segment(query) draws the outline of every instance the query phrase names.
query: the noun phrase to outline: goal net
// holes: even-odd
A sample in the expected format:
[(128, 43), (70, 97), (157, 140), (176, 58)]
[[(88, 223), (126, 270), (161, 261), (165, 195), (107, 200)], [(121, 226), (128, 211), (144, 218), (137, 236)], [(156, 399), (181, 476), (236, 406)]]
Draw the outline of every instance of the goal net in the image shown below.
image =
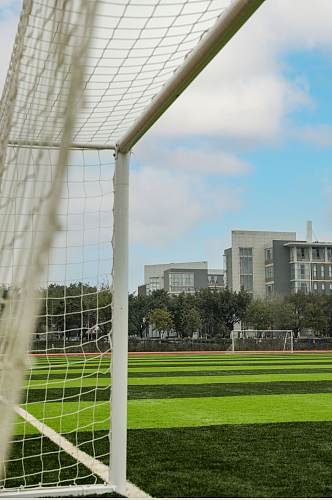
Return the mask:
[(109, 467), (103, 464), (103, 459), (109, 457), (108, 440), (109, 433), (111, 296), (109, 278), (112, 267), (112, 182), (114, 158), (109, 152), (70, 151), (74, 132), (76, 114), (84, 104), (82, 91), (85, 77), (85, 61), (88, 54), (95, 16), (96, 3), (83, 1), (24, 2), (13, 54), (1, 102), (0, 115), (0, 254), (1, 330), (0, 429), (1, 485), (7, 496), (21, 490), (48, 488), (46, 494), (53, 494), (52, 489), (71, 485), (90, 484), (98, 491), (97, 484), (109, 483)]
[(24, 0), (9, 68), (0, 103), (0, 442), (0, 487), (5, 496), (59, 496), (113, 491), (136, 497), (147, 495), (126, 481), (128, 283), (128, 162), (131, 148), (261, 4), (263, 0), (46, 0)]
[(293, 352), (294, 345), (293, 344), (293, 330), (234, 330), (231, 332), (232, 348), (232, 352), (241, 351), (286, 351)]

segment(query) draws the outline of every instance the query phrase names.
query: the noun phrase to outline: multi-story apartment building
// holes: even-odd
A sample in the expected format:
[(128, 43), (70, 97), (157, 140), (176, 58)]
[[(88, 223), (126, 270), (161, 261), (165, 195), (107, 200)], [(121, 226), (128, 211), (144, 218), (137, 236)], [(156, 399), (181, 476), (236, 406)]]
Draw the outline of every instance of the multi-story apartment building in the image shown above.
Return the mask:
[(296, 241), (296, 233), (285, 233), (254, 231), (232, 231), (232, 248), (225, 250), (227, 286), (231, 289), (237, 291), (243, 289), (260, 298), (271, 298), (277, 296), (283, 296), (300, 291), (307, 293), (332, 293), (332, 242), (312, 242), (312, 224), (308, 221), (307, 228), (307, 241)]
[[(266, 294), (266, 269), (265, 271), (266, 249), (274, 248), (274, 242), (280, 242), (281, 245), (287, 242), (296, 240), (296, 232), (250, 231), (232, 230), (232, 247), (225, 250), (226, 280), (227, 287), (234, 291), (239, 291), (243, 289), (252, 294), (256, 297), (265, 298)], [(280, 255), (277, 251), (274, 254), (276, 258)]]
[(144, 265), (144, 285), (138, 287), (138, 294), (148, 294), (156, 290), (163, 289), (174, 295), (182, 293), (193, 293), (200, 289), (207, 288), (220, 289), (224, 288), (224, 271), (215, 269), (209, 270), (207, 261), (199, 262), (173, 263), (164, 264)]

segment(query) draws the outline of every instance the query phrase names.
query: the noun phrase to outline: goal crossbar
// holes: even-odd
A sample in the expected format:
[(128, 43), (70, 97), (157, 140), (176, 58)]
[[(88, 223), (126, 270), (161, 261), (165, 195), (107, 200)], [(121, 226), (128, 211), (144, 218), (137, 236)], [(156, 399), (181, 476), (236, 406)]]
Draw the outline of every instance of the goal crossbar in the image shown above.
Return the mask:
[(230, 6), (223, 16), (220, 17), (215, 26), (208, 31), (203, 37), (201, 41), (187, 58), (180, 68), (176, 71), (173, 77), (158, 94), (132, 127), (124, 135), (119, 141), (117, 145), (119, 151), (125, 153), (131, 150), (132, 148), (164, 113), (219, 52), (232, 38), (236, 33), (263, 3), (266, 0), (235, 0)]
[[(56, 142), (34, 141), (28, 141), (30, 142), (15, 140), (8, 140), (8, 146), (14, 147), (36, 149), (40, 148), (43, 149), (59, 149), (61, 146), (61, 144)], [(68, 149), (75, 150), (75, 149), (84, 150), (94, 150), (98, 151), (107, 150), (116, 150), (116, 145), (111, 144), (107, 144), (101, 145), (103, 144), (85, 143), (72, 143), (68, 145)]]

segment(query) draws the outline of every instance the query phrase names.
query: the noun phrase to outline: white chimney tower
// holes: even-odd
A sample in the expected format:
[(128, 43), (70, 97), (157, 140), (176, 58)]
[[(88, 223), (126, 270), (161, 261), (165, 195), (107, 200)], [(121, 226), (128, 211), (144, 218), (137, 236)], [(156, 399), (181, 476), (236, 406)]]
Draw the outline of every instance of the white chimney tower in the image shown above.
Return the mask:
[(307, 221), (307, 226), (306, 224), (307, 229), (307, 233), (306, 240), (307, 242), (312, 243), (313, 239), (313, 234), (312, 221)]

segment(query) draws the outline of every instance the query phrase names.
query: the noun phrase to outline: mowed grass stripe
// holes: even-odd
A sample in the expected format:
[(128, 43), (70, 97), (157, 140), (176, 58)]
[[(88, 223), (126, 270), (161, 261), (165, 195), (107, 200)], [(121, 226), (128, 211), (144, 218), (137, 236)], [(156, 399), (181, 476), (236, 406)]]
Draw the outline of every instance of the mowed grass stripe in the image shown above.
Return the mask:
[[(245, 424), (320, 421), (332, 421), (332, 394), (288, 394), (286, 395), (254, 396), (249, 397), (245, 396), (196, 398), (160, 399), (152, 399), (132, 400), (128, 402), (128, 429), (157, 428), (195, 427), (218, 425), (235, 424)], [(43, 406), (38, 403), (33, 403), (26, 405), (27, 410), (57, 431), (67, 432), (100, 430), (107, 429), (109, 425), (109, 414), (110, 408), (109, 401), (105, 401), (94, 404), (88, 402), (74, 403), (53, 403)], [(16, 425), (15, 434), (33, 434), (37, 433), (30, 424), (24, 424), (21, 419)]]
[[(168, 363), (153, 363), (129, 364), (129, 370), (134, 371), (154, 370), (158, 371), (159, 368), (168, 369), (172, 370), (176, 368), (183, 369), (194, 367), (201, 367), (201, 369), (208, 367), (224, 369), (230, 368), (228, 369), (243, 367), (267, 367), (274, 366), (278, 367), (297, 366), (301, 367), (304, 366), (317, 366), (321, 367), (328, 366), (332, 366), (332, 359), (329, 361), (318, 361), (314, 360), (310, 361), (301, 361), (268, 362), (264, 361), (250, 362), (234, 362), (232, 363), (207, 361)], [(53, 366), (35, 366), (30, 370), (34, 373), (46, 373), (50, 371), (83, 370), (105, 370), (110, 369), (111, 365), (110, 363), (90, 364), (83, 364), (67, 365), (65, 364)]]
[[(234, 358), (231, 356), (224, 356), (221, 358), (213, 359), (207, 358), (203, 359), (197, 358), (169, 360), (163, 358), (153, 361), (144, 359), (140, 363), (135, 360), (129, 360), (129, 368), (163, 367), (179, 366), (184, 367), (192, 365), (197, 366), (204, 366), (208, 365), (215, 366), (240, 366), (244, 365), (249, 366), (278, 365), (282, 366), (287, 365), (315, 364), (324, 365), (332, 363), (332, 356), (322, 358), (321, 354), (313, 357), (304, 357), (294, 356), (296, 357), (285, 356), (282, 358), (270, 358), (263, 356), (254, 359), (249, 356), (242, 358)], [(111, 365), (111, 358), (104, 360), (99, 360), (95, 362), (82, 361), (73, 363), (62, 360), (56, 363), (52, 360), (52, 363), (33, 363), (32, 371), (44, 370), (45, 371), (63, 369), (80, 369), (85, 368), (98, 369), (102, 368), (108, 369)]]
[[(175, 354), (171, 355), (165, 354), (148, 355), (132, 356), (128, 355), (128, 361), (133, 363), (146, 362), (154, 362), (162, 360), (169, 361), (186, 360), (190, 361), (194, 359), (201, 360), (243, 360), (279, 359), (281, 360), (290, 359), (332, 359), (332, 354), (323, 352), (319, 353), (309, 351), (305, 353), (291, 353), (289, 352), (272, 354), (264, 351), (252, 353), (249, 351), (245, 353), (229, 353), (213, 354), (212, 350), (210, 354), (197, 354), (193, 350), (191, 354)], [(95, 356), (85, 355), (65, 356), (53, 356), (42, 358), (31, 356), (32, 362), (36, 364), (50, 364), (59, 363), (74, 364), (80, 362), (97, 362), (101, 361), (110, 363), (112, 356), (108, 354), (99, 354)]]
[[(332, 355), (320, 353), (312, 354), (308, 353), (304, 354), (293, 354), (289, 353), (280, 355), (274, 354), (270, 355), (263, 352), (261, 354), (255, 355), (250, 353), (242, 355), (234, 354), (201, 355), (197, 354), (175, 355), (171, 356), (160, 354), (156, 356), (144, 356), (140, 357), (136, 356), (128, 357), (128, 364), (154, 363), (207, 362), (211, 361), (218, 362), (249, 362), (277, 361), (284, 362), (303, 360), (316, 360), (317, 362), (332, 359)], [(112, 361), (112, 356), (97, 356), (93, 357), (87, 356), (82, 356), (74, 357), (70, 356), (68, 357), (51, 357), (47, 359), (32, 358), (32, 363), (39, 366), (56, 365), (94, 364), (105, 363), (110, 364)]]
[[(183, 385), (139, 386), (129, 386), (128, 391), (128, 400), (143, 399), (189, 398), (198, 397), (217, 397), (247, 395), (247, 396), (256, 395), (287, 394), (297, 394), (332, 393), (332, 383), (329, 381), (319, 381), (317, 382), (289, 382), (230, 384)], [(87, 387), (82, 390), (75, 388), (57, 389), (33, 389), (28, 391), (23, 399), (23, 402), (45, 402), (47, 399), (47, 405), (53, 402), (66, 401), (95, 401), (109, 400), (111, 393), (111, 387)]]
[[(183, 373), (190, 375), (199, 374), (212, 376), (221, 372), (226, 375), (231, 374), (256, 374), (261, 372), (268, 373), (286, 373), (291, 372), (304, 373), (313, 371), (317, 372), (326, 371), (332, 371), (332, 364), (322, 366), (320, 365), (300, 365), (296, 366), (288, 365), (283, 367), (271, 365), (272, 366), (252, 366), (248, 365), (238, 366), (221, 366), (211, 367), (207, 366), (179, 367), (170, 368), (166, 367), (158, 368), (129, 368), (128, 373), (128, 377), (145, 376), (177, 376)], [(78, 375), (90, 376), (94, 375), (102, 377), (109, 377), (111, 373), (109, 367), (105, 370), (83, 369), (75, 369), (50, 371), (34, 371), (29, 373), (28, 377), (32, 379), (43, 379), (46, 375), (50, 378), (58, 378), (62, 375), (68, 378), (74, 378)]]
[[(224, 384), (239, 383), (279, 382), (287, 381), (291, 382), (332, 380), (332, 372), (326, 371), (318, 373), (313, 372), (307, 373), (272, 373), (252, 375), (245, 374), (243, 375), (235, 375), (231, 374), (227, 376), (222, 375), (206, 376), (199, 374), (192, 376), (187, 375), (162, 377), (130, 377), (128, 381), (128, 385), (158, 385), (207, 384), (226, 383)], [(110, 384), (111, 379), (107, 377), (91, 378), (90, 376), (78, 377), (74, 378), (37, 380), (31, 379), (27, 380), (24, 388), (43, 388), (47, 387), (52, 388), (87, 387), (92, 385), (102, 387)]]

